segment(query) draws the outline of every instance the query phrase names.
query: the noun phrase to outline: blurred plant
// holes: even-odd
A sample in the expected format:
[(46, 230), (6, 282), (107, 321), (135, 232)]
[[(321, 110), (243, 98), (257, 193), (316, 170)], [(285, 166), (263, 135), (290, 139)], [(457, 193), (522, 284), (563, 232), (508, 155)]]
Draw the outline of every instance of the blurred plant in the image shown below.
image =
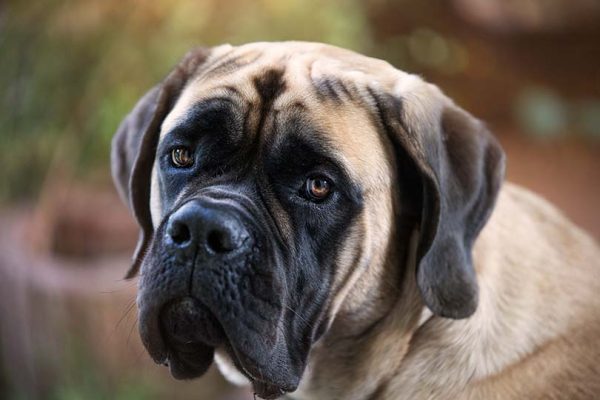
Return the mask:
[(377, 55), (391, 62), (397, 67), (411, 71), (429, 70), (448, 75), (458, 74), (464, 72), (468, 64), (468, 54), (462, 43), (454, 38), (427, 27), (419, 27), (406, 34), (393, 36), (376, 46)]
[(64, 351), (64, 360), (59, 378), (51, 392), (50, 399), (55, 400), (77, 400), (81, 399), (92, 400), (112, 399), (117, 400), (149, 400), (159, 398), (156, 388), (149, 382), (144, 381), (141, 376), (133, 373), (114, 382), (107, 381), (106, 373), (100, 369), (93, 357), (88, 352), (88, 347), (81, 342), (81, 338), (73, 337), (69, 342), (69, 346)]
[(600, 139), (600, 99), (590, 99), (576, 104), (575, 115), (575, 122), (581, 131), (585, 134), (596, 139)]
[(551, 137), (559, 135), (566, 130), (567, 122), (567, 106), (563, 100), (553, 92), (548, 89), (536, 88), (526, 88), (518, 97), (515, 104), (516, 119), (522, 127), (524, 131), (539, 137)]
[(133, 0), (44, 0), (33, 2), (8, 0), (0, 26), (0, 146), (3, 155), (0, 170), (0, 201), (31, 196), (36, 193), (48, 171), (58, 165), (80, 175), (101, 169), (107, 175), (110, 139), (120, 121), (144, 92), (161, 79), (186, 51), (197, 45), (212, 45), (228, 42), (235, 44), (259, 40), (303, 40), (322, 41), (362, 51), (366, 51), (372, 42), (360, 0), (320, 2), (316, 0), (292, 0), (283, 2), (275, 0), (182, 1), (175, 4), (167, 0), (140, 3)]
[(522, 131), (536, 137), (543, 138), (558, 137), (571, 132), (580, 133), (592, 139), (600, 139), (600, 101), (596, 99), (590, 99), (583, 101), (575, 101), (566, 99), (549, 89), (541, 87), (525, 87), (516, 98), (514, 109), (515, 118)]

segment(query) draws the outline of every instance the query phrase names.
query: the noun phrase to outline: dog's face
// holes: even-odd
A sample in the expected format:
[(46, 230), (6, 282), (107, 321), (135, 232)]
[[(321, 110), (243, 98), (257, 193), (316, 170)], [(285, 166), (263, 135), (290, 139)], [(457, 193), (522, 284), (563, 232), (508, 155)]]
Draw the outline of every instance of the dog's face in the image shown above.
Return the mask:
[(481, 126), (433, 87), (380, 61), (325, 45), (301, 43), (264, 43), (236, 47), (227, 46), (191, 52), (162, 83), (149, 92), (121, 125), (113, 144), (113, 173), (121, 193), (130, 204), (143, 230), (130, 276), (141, 270), (138, 299), (140, 334), (147, 349), (157, 362), (168, 363), (175, 378), (191, 378), (203, 374), (212, 362), (215, 348), (227, 353), (239, 371), (251, 380), (260, 397), (272, 398), (297, 389), (312, 346), (326, 332), (341, 309), (352, 310), (362, 319), (377, 313), (372, 298), (395, 296), (383, 287), (394, 288), (405, 267), (409, 237), (418, 231), (416, 280), (426, 306), (439, 315), (456, 318), (470, 316), (477, 304), (477, 286), (470, 258), (471, 245), (491, 210), (502, 174), (502, 151)]

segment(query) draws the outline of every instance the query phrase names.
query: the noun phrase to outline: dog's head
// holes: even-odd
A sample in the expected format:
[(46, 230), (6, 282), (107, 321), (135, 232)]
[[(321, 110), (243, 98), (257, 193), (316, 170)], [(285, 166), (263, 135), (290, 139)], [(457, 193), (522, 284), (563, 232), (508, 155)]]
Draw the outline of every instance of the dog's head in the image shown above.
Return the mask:
[(215, 348), (225, 351), (262, 397), (272, 398), (297, 388), (312, 345), (325, 333), (346, 302), (359, 311), (377, 293), (383, 281), (399, 278), (404, 267), (410, 235), (417, 231), (415, 279), (423, 301), (437, 315), (452, 318), (469, 317), (477, 306), (478, 287), (471, 259), (471, 246), (491, 212), (503, 175), (503, 152), (481, 124), (451, 102), (436, 87), (380, 61), (326, 45), (303, 43), (261, 43), (237, 47), (225, 46), (191, 51), (161, 84), (149, 91), (124, 121), (114, 138), (112, 159), (115, 182), (142, 227), (129, 278), (140, 272), (138, 303), (140, 336), (155, 361), (168, 364), (175, 378), (191, 378), (203, 374), (212, 362)]

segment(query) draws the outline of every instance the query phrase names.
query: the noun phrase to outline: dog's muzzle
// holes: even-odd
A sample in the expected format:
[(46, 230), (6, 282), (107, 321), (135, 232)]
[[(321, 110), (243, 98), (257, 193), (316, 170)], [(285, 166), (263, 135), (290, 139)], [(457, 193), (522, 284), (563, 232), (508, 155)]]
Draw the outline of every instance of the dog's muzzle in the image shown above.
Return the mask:
[(264, 395), (294, 389), (297, 382), (279, 371), (276, 366), (286, 350), (278, 331), (283, 308), (281, 297), (284, 288), (281, 272), (275, 265), (272, 252), (252, 215), (236, 202), (209, 198), (196, 198), (185, 203), (164, 220), (159, 228), (142, 270), (138, 299), (140, 331), (143, 343), (156, 362), (168, 365), (174, 378), (187, 379), (201, 376), (212, 363), (215, 349), (221, 347), (227, 350), (238, 367), (260, 388)]
[[(210, 274), (216, 271), (218, 276), (236, 276), (236, 259), (248, 252), (249, 233), (234, 212), (214, 202), (195, 199), (186, 203), (168, 218), (159, 245), (159, 252), (164, 256), (162, 265), (153, 265), (145, 271), (140, 302), (142, 336), (147, 347), (156, 360), (168, 364), (174, 377), (184, 379), (199, 376), (210, 366), (215, 348), (225, 343), (226, 336), (222, 326), (215, 314), (227, 313), (229, 302), (236, 301), (230, 295), (220, 299), (214, 299), (214, 294), (202, 292), (195, 284), (207, 279), (216, 287), (221, 287), (226, 291), (226, 285)], [(212, 312), (205, 302), (212, 303), (217, 308)]]

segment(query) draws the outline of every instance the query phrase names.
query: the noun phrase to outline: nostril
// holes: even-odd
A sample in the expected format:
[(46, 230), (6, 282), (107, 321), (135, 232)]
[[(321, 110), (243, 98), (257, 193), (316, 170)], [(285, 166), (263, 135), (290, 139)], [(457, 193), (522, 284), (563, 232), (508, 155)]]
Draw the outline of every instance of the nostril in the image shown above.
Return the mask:
[(209, 248), (213, 251), (217, 253), (227, 252), (232, 250), (236, 247), (233, 242), (233, 239), (229, 233), (221, 230), (213, 230), (208, 233), (207, 238), (207, 244)]
[(168, 225), (167, 232), (172, 239), (175, 243), (181, 245), (186, 243), (191, 240), (191, 236), (190, 231), (186, 224), (182, 223), (178, 221), (174, 221)]

